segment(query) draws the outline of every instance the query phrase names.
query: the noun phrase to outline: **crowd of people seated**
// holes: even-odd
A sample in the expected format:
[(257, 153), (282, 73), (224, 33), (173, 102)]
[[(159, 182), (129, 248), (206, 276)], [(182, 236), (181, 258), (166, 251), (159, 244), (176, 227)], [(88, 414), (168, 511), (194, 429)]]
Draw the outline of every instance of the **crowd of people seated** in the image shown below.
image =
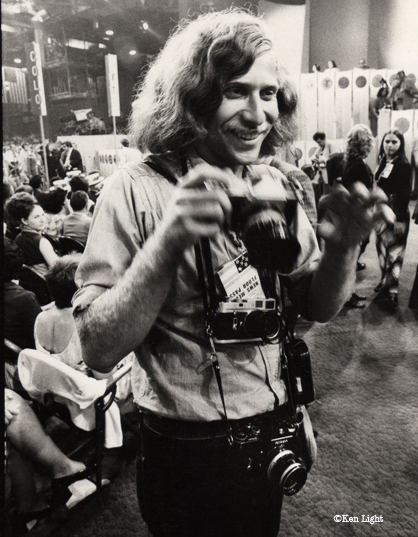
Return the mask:
[[(91, 482), (80, 486), (93, 471), (83, 463), (67, 457), (46, 433), (19, 378), (18, 357), (22, 349), (35, 349), (94, 378), (94, 373), (82, 362), (80, 346), (72, 314), (71, 299), (76, 289), (74, 278), (80, 255), (85, 247), (98, 192), (95, 188), (89, 189), (89, 179), (83, 174), (75, 173), (67, 175), (65, 179), (53, 177), (49, 188), (43, 175), (44, 168), (40, 166), (29, 176), (18, 167), (8, 167), (3, 187), (4, 203), (4, 262), (3, 266), (4, 294), (4, 385), (5, 391), (8, 495), (12, 505), (14, 535), (25, 534), (39, 520), (51, 514), (51, 495), (47, 498), (37, 492), (34, 482), (37, 468), (41, 465), (52, 479), (49, 492), (57, 500), (59, 491), (64, 492), (63, 500), (76, 495), (75, 503), (96, 490)], [(126, 399), (131, 391), (129, 377), (118, 388), (119, 401)], [(31, 438), (25, 437), (24, 431), (30, 423)], [(128, 357), (125, 363), (133, 358)]]

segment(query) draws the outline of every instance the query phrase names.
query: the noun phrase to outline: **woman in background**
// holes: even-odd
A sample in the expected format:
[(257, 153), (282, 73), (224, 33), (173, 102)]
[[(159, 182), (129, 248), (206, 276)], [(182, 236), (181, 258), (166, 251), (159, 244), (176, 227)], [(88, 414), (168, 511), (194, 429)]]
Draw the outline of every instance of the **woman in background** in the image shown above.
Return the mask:
[[(369, 154), (373, 146), (373, 136), (371, 130), (365, 125), (359, 124), (352, 127), (348, 133), (346, 139), (346, 148), (341, 164), (342, 181), (343, 186), (349, 190), (355, 182), (361, 182), (366, 186), (368, 190), (372, 190), (374, 184), (373, 179), (373, 174), (370, 168), (364, 160)], [(365, 308), (365, 301), (366, 297), (358, 294), (354, 291), (350, 299), (345, 305), (346, 307), (357, 308)], [(363, 254), (370, 239), (367, 238), (361, 245), (359, 257)], [(364, 270), (365, 264), (357, 262), (357, 270)]]
[(387, 296), (391, 305), (396, 307), (398, 303), (398, 293), (399, 279), (403, 262), (409, 229), (410, 217), (408, 206), (411, 190), (411, 166), (405, 154), (405, 143), (403, 134), (397, 128), (386, 132), (382, 140), (378, 156), (379, 165), (375, 175), (376, 184), (388, 195), (388, 204), (395, 213), (396, 221), (394, 225), (380, 224), (376, 230), (376, 244), (381, 272), (381, 280), (374, 292), (384, 292)]
[(16, 244), (21, 248), (23, 255), (23, 260), (24, 264), (30, 266), (40, 277), (45, 277), (49, 267), (58, 257), (49, 241), (42, 234), (44, 229), (45, 221), (44, 211), (35, 198), (35, 197), (25, 192), (20, 192), (12, 196), (8, 201), (6, 205), (6, 209), (9, 216), (21, 229), (15, 240)]

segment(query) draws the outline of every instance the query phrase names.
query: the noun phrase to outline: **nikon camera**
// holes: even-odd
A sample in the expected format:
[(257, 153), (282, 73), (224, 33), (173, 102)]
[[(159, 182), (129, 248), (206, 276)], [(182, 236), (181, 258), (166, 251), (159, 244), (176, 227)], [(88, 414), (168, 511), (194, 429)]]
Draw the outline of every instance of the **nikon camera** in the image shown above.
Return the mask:
[(292, 413), (289, 408), (288, 413), (275, 426), (272, 438), (263, 438), (262, 426), (258, 427), (256, 423), (252, 423), (247, 426), (241, 425), (239, 430), (234, 430), (234, 445), (240, 460), (244, 460), (248, 471), (261, 471), (266, 472), (269, 479), (277, 486), (281, 488), (284, 494), (290, 496), (295, 494), (304, 486), (309, 471), (312, 465), (312, 460), (304, 437), (303, 424), (303, 412)]
[(271, 298), (258, 298), (254, 299), (244, 299), (240, 301), (220, 302), (218, 309), (214, 315), (211, 324), (215, 343), (235, 343), (258, 342), (264, 341), (271, 342), (275, 340), (279, 340), (282, 336), (284, 329), (281, 316), (276, 307), (276, 300)]

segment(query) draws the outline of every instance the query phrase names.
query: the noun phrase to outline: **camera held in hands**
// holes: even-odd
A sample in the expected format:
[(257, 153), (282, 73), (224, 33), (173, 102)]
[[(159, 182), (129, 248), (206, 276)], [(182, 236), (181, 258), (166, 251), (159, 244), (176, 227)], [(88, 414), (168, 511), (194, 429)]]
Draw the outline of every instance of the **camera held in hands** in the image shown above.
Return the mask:
[(258, 267), (276, 270), (285, 274), (291, 272), (295, 264), (300, 248), (299, 242), (291, 232), (288, 225), (294, 215), (297, 201), (292, 191), (285, 190), (281, 184), (267, 177), (252, 185), (248, 184), (241, 192), (231, 191), (229, 195), (233, 210), (231, 224), (232, 229), (241, 234), (244, 243), (247, 249), (251, 265)]

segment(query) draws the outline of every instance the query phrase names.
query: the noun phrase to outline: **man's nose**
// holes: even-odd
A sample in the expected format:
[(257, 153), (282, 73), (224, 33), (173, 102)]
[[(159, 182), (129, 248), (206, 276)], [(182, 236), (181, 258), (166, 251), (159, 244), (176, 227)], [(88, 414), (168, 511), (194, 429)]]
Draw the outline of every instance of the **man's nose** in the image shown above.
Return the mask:
[(266, 119), (266, 114), (263, 106), (264, 102), (258, 95), (251, 95), (248, 99), (246, 108), (243, 112), (244, 119), (257, 125), (261, 125)]

